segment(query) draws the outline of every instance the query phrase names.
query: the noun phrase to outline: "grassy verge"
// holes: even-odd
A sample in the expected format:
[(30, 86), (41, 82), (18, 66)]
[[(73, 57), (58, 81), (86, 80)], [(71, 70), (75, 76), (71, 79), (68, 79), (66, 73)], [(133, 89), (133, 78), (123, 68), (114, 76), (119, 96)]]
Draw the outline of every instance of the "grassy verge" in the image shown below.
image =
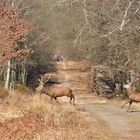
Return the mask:
[(106, 136), (106, 131), (98, 121), (92, 116), (85, 112), (76, 110), (76, 108), (68, 103), (64, 103), (58, 104), (55, 102), (49, 102), (48, 98), (44, 95), (40, 96), (36, 94), (33, 95), (21, 94), (19, 92), (15, 92), (9, 94), (8, 96), (0, 105), (0, 134), (1, 138), (0, 139), (11, 140), (11, 139), (18, 140), (26, 139), (27, 140), (105, 140), (109, 139), (107, 135)]

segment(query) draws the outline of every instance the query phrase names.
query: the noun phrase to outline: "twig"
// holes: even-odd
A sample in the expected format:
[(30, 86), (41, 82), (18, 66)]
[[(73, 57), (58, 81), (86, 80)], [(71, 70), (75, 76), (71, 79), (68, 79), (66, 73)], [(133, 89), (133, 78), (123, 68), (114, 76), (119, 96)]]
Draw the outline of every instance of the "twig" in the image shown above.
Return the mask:
[(119, 5), (120, 0), (117, 0), (114, 6), (113, 5), (113, 9), (114, 7), (118, 8), (118, 3)]
[(87, 26), (88, 25), (85, 25), (80, 32), (76, 38), (74, 42), (73, 48), (74, 47), (75, 47), (77, 43), (79, 38), (80, 38)]
[(75, 40), (74, 43), (73, 47), (75, 47), (76, 46), (79, 39), (83, 33), (89, 23), (88, 20), (88, 16), (87, 11), (85, 7), (86, 7), (86, 0), (83, 0), (84, 6), (83, 11), (85, 19), (85, 23), (84, 27), (83, 27), (78, 35)]
[(115, 28), (115, 29), (104, 35), (102, 36), (105, 37), (106, 37), (110, 35), (118, 29), (119, 28)]
[(130, 1), (128, 6), (125, 11), (125, 12), (122, 22), (120, 26), (120, 31), (122, 31), (124, 24), (125, 26), (125, 22), (128, 12), (128, 11), (134, 1), (135, 0), (131, 0), (133, 1)]

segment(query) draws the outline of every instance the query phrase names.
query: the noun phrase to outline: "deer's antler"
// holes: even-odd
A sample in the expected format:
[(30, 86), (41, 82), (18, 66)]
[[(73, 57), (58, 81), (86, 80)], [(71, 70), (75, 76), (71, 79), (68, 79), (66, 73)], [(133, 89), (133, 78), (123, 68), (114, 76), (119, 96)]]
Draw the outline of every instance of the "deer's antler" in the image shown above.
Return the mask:
[(40, 76), (40, 80), (39, 78), (38, 81), (40, 83), (45, 83), (49, 81), (50, 79), (50, 75), (48, 73), (48, 75), (44, 77), (43, 75)]

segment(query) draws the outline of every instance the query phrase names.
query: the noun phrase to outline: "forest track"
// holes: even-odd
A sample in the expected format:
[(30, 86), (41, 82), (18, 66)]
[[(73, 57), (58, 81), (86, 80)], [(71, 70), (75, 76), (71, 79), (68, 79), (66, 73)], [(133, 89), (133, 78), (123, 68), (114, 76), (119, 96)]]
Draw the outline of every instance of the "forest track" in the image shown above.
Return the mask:
[[(98, 102), (94, 103), (94, 101), (87, 101), (89, 100), (84, 101), (84, 99), (78, 99), (78, 107), (83, 108), (88, 112), (92, 114), (97, 120), (102, 121), (106, 128), (107, 129), (108, 129), (110, 134), (109, 134), (113, 140), (129, 140), (133, 139), (138, 140), (140, 139), (140, 120), (139, 115), (140, 117), (140, 111), (130, 112), (126, 112), (126, 109), (121, 109), (121, 106), (122, 102), (118, 101), (117, 105), (107, 101), (105, 102), (107, 103)], [(136, 110), (136, 106), (135, 109), (133, 106), (133, 110)], [(82, 104), (79, 103), (82, 101)]]
[[(140, 106), (131, 105), (133, 106), (131, 109), (136, 111), (132, 112), (126, 112), (126, 108), (122, 109), (121, 110), (121, 105), (125, 102), (123, 101), (109, 100), (102, 98), (97, 97), (88, 93), (86, 84), (80, 82), (81, 76), (85, 78), (87, 77), (88, 73), (79, 71), (73, 69), (73, 65), (78, 62), (66, 62), (62, 61), (64, 62), (59, 62), (57, 63), (58, 67), (57, 75), (59, 78), (61, 85), (69, 86), (70, 87), (74, 90), (74, 94), (76, 95), (76, 105), (77, 109), (83, 109), (87, 112), (94, 116), (98, 121), (102, 122), (104, 123), (100, 123), (108, 130), (108, 136), (109, 134), (111, 140), (132, 140), (130, 139), (140, 140), (140, 110), (137, 110), (139, 108), (140, 109)], [(62, 98), (63, 101), (67, 100), (66, 98)]]

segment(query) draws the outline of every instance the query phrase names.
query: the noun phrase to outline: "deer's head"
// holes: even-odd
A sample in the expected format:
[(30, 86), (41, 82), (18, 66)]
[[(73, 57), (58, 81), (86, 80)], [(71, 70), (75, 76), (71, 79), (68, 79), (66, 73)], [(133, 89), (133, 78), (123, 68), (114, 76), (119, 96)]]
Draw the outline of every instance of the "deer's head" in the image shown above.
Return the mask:
[(40, 79), (38, 79), (39, 86), (36, 88), (36, 91), (39, 92), (43, 89), (44, 84), (48, 81), (49, 81), (50, 77), (50, 75), (48, 75), (44, 77), (41, 75)]

